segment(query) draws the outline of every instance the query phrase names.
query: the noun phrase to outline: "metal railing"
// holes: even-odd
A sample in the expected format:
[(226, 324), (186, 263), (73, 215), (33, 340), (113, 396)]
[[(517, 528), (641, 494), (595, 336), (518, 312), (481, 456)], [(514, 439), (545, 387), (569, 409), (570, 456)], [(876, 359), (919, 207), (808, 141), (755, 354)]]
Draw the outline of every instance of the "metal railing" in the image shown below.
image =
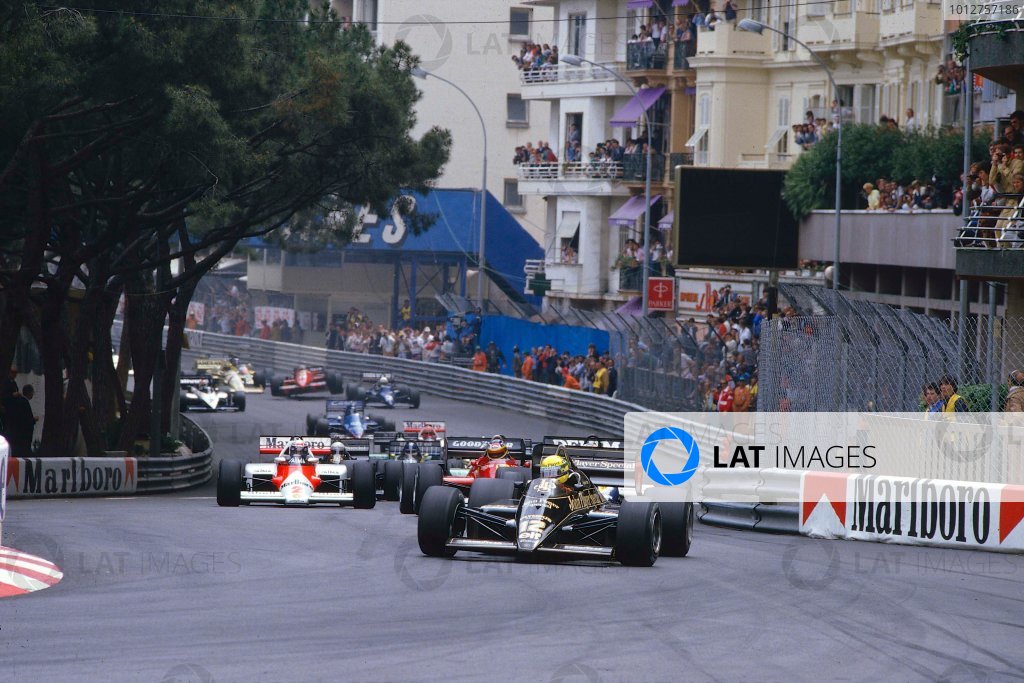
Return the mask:
[(180, 440), (192, 450), (191, 454), (182, 456), (138, 457), (138, 492), (167, 492), (199, 486), (209, 481), (213, 473), (212, 463), (213, 447), (209, 437), (201, 427), (183, 414), (181, 420)]
[(529, 163), (517, 165), (517, 175), (520, 180), (566, 180), (589, 179), (621, 179), (623, 175), (623, 163), (609, 160), (599, 161)]
[[(646, 159), (642, 153), (625, 154), (622, 161), (623, 168), (622, 179), (626, 181), (646, 180)], [(659, 153), (655, 153), (652, 157), (651, 164), (651, 180), (654, 182), (659, 182), (663, 180), (665, 172), (665, 156)]]
[(656, 48), (653, 41), (628, 41), (627, 47), (626, 71), (645, 70), (662, 70), (666, 68), (667, 62), (667, 45), (663, 42)]
[(955, 249), (1024, 249), (1024, 194), (998, 194), (993, 201), (1002, 203), (981, 205), (974, 207), (953, 241)]
[[(572, 83), (596, 81), (607, 81), (615, 79), (614, 75), (599, 66), (587, 65), (576, 67), (565, 64), (559, 64), (533, 69), (524, 69), (520, 71), (520, 81), (522, 85), (561, 83)], [(621, 63), (606, 63), (605, 66), (614, 70), (621, 67)]]

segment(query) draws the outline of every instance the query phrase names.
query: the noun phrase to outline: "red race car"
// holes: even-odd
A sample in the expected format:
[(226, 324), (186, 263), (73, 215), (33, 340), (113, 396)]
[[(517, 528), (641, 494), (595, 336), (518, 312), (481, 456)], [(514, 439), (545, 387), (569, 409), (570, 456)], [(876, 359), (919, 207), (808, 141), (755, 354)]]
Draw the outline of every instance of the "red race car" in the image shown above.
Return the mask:
[(526, 458), (529, 450), (524, 439), (508, 439), (500, 434), (489, 438), (475, 437), (454, 437), (446, 439), (444, 451), (440, 462), (404, 463), (400, 496), (400, 512), (407, 514), (418, 513), (419, 504), (429, 486), (440, 485), (458, 487), (468, 498), (473, 481), (479, 478), (507, 478), (524, 485), (531, 480), (531, 462)]
[(270, 386), (272, 396), (283, 396), (288, 397), (296, 395), (323, 391), (327, 391), (331, 394), (339, 394), (343, 392), (344, 386), (340, 373), (328, 371), (324, 366), (300, 366), (295, 368), (291, 376), (287, 377), (277, 374), (272, 376)]

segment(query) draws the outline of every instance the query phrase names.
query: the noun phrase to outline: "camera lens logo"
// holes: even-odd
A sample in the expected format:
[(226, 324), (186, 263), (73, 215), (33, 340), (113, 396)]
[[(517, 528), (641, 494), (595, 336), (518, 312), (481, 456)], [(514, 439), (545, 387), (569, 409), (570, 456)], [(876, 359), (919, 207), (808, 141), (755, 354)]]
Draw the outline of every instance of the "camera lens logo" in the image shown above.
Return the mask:
[[(678, 486), (689, 480), (695, 473), (699, 464), (700, 457), (698, 445), (692, 435), (683, 429), (671, 427), (663, 427), (650, 434), (643, 444), (640, 457), (642, 469), (652, 482), (664, 486)], [(671, 440), (679, 442), (687, 457), (684, 465), (681, 471), (672, 473), (663, 473), (654, 461), (654, 453), (661, 441)]]

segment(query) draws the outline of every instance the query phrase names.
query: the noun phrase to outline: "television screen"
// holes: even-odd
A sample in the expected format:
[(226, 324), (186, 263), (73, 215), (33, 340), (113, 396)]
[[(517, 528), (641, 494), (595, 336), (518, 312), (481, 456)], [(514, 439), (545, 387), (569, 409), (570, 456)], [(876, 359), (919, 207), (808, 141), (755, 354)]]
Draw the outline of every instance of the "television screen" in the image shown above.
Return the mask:
[(798, 224), (786, 205), (783, 195), (784, 171), (739, 169), (706, 168), (683, 166), (676, 169), (675, 218), (675, 262), (679, 267), (720, 267), (738, 269), (797, 268)]

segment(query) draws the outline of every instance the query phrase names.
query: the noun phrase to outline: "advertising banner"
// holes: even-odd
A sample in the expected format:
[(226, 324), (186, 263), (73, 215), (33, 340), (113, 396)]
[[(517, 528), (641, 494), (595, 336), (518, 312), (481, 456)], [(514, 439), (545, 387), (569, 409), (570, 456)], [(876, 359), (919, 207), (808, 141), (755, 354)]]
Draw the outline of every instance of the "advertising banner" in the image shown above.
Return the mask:
[(295, 310), (290, 308), (270, 306), (255, 306), (254, 312), (257, 329), (261, 326), (264, 320), (271, 325), (275, 322), (282, 320), (287, 321), (290, 327), (294, 327), (296, 314)]
[(734, 282), (729, 280), (703, 277), (691, 273), (677, 278), (679, 315), (704, 315), (715, 310), (715, 306), (721, 297), (723, 288), (729, 286), (733, 295), (739, 300), (748, 303), (752, 301), (754, 293), (754, 285), (750, 282)]
[(137, 460), (133, 458), (77, 458), (9, 458), (5, 477), (7, 497), (14, 498), (81, 496), (94, 495), (122, 495), (135, 493), (137, 485)]
[(651, 311), (671, 311), (675, 310), (675, 283), (674, 278), (668, 277), (649, 277), (648, 282), (648, 309)]

